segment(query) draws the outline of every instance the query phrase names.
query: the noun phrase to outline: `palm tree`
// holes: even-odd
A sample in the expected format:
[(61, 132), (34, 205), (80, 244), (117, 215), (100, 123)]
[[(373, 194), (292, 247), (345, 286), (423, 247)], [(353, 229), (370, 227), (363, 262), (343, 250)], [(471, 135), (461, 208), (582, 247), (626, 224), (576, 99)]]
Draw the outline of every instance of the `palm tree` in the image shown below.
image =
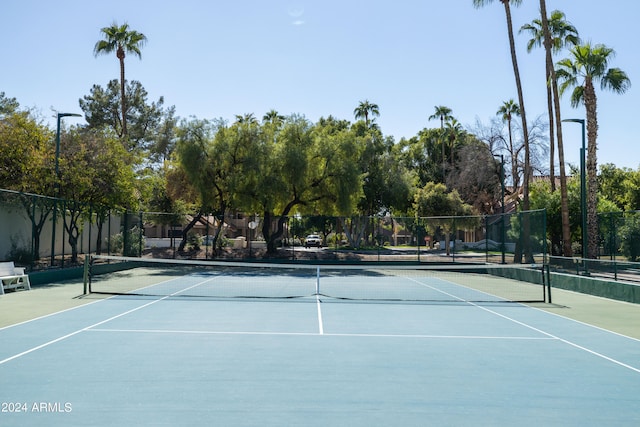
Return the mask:
[(587, 146), (587, 233), (588, 237), (587, 254), (588, 258), (596, 258), (598, 245), (597, 200), (598, 185), (597, 174), (597, 133), (598, 129), (597, 114), (597, 98), (594, 84), (599, 82), (601, 90), (607, 89), (619, 94), (624, 93), (630, 86), (630, 81), (625, 72), (618, 68), (609, 68), (609, 59), (616, 55), (614, 50), (602, 44), (593, 46), (588, 43), (575, 46), (570, 50), (570, 58), (563, 59), (558, 64), (557, 75), (559, 83), (560, 95), (570, 88), (574, 88), (571, 95), (571, 104), (574, 108), (582, 104), (586, 108)]
[(378, 104), (371, 103), (367, 100), (360, 102), (358, 106), (354, 110), (354, 115), (357, 120), (363, 118), (367, 127), (369, 127), (369, 115), (374, 116), (380, 116)]
[(444, 122), (453, 118), (452, 114), (451, 116), (452, 111), (451, 109), (445, 106), (435, 106), (435, 111), (428, 119), (430, 120), (439, 119), (441, 123), (441, 129), (444, 129)]
[(141, 58), (141, 47), (143, 47), (147, 40), (145, 35), (134, 30), (130, 30), (127, 22), (120, 26), (115, 23), (111, 26), (102, 28), (101, 31), (105, 38), (97, 42), (94, 48), (94, 55), (97, 56), (101, 54), (109, 54), (115, 51), (120, 63), (121, 104), (122, 112), (122, 136), (126, 137), (127, 133), (126, 120), (126, 114), (127, 110), (125, 92), (125, 73), (124, 60), (127, 53), (131, 53)]
[(441, 142), (442, 152), (442, 175), (443, 183), (445, 183), (446, 156), (445, 155), (444, 129), (444, 123), (449, 120), (453, 118), (451, 109), (445, 106), (435, 106), (435, 112), (427, 119), (430, 120), (439, 119), (441, 123), (441, 128), (442, 138)]
[[(529, 194), (529, 184), (531, 177), (530, 157), (529, 136), (528, 127), (526, 117), (523, 93), (517, 59), (510, 5), (519, 6), (523, 0), (498, 0), (503, 4), (506, 16), (511, 58), (515, 78), (516, 82), (524, 142), (525, 156), (524, 163), (523, 194), (522, 207), (524, 211), (528, 211), (530, 207)], [(533, 260), (529, 245), (529, 229), (528, 216), (524, 217), (523, 228), (525, 247), (524, 246), (525, 262), (529, 262)], [(493, 2), (493, 0), (473, 0), (473, 5), (477, 8), (482, 7)], [(518, 252), (515, 259), (519, 261), (520, 256)]]
[(253, 113), (246, 113), (243, 115), (237, 115), (235, 116), (237, 125), (238, 124), (256, 124), (258, 123)]
[(455, 157), (454, 157), (456, 145), (459, 143), (461, 137), (464, 133), (462, 126), (456, 118), (451, 118), (446, 121), (444, 131), (446, 138), (449, 142), (450, 150), (451, 167), (453, 170), (455, 163)]
[(285, 116), (279, 114), (275, 109), (272, 109), (266, 113), (263, 117), (263, 122), (268, 123), (275, 124), (273, 125), (279, 126), (286, 120)]
[(509, 138), (509, 153), (511, 157), (511, 172), (514, 188), (518, 188), (519, 184), (518, 163), (518, 154), (519, 150), (514, 149), (512, 133), (512, 122), (513, 116), (520, 116), (520, 109), (518, 104), (512, 99), (505, 101), (501, 107), (498, 110), (496, 114), (501, 117), (504, 122), (507, 122)]
[[(565, 20), (565, 15), (563, 12), (556, 10), (552, 12), (550, 18), (545, 19), (546, 9), (545, 0), (541, 0), (541, 19), (535, 19), (529, 24), (522, 25), (519, 32), (528, 31), (532, 38), (527, 43), (527, 50), (529, 53), (536, 47), (545, 47), (546, 62), (545, 77), (547, 92), (548, 112), (549, 116), (550, 148), (550, 178), (552, 191), (555, 191), (555, 167), (554, 108), (554, 100), (552, 86), (558, 83), (553, 78), (555, 75), (553, 64), (552, 54), (557, 53), (565, 47), (577, 45), (580, 42), (576, 28)], [(561, 126), (558, 126), (558, 146), (562, 146), (561, 137)], [(549, 44), (545, 40), (545, 26), (549, 35)], [(561, 162), (561, 169), (564, 165)]]
[(553, 54), (568, 46), (574, 46), (580, 43), (578, 32), (575, 27), (566, 21), (564, 13), (555, 9), (551, 14), (550, 20), (547, 17), (545, 0), (540, 0), (541, 19), (536, 19), (530, 24), (524, 25), (520, 31), (529, 31), (532, 36), (527, 45), (529, 53), (535, 46), (545, 46), (548, 111), (549, 115), (550, 147), (550, 174), (551, 190), (555, 192), (554, 149), (554, 112), (555, 114), (555, 124), (557, 131), (557, 143), (560, 174), (561, 208), (562, 230), (562, 251), (564, 256), (572, 256), (567, 186), (560, 109), (560, 102), (558, 93), (557, 80), (553, 63)]

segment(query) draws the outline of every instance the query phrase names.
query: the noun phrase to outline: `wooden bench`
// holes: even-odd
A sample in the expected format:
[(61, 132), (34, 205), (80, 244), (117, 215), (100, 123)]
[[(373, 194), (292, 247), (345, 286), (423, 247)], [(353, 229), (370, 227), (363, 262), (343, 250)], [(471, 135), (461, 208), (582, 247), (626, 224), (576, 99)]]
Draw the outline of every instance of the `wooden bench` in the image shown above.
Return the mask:
[(24, 268), (15, 267), (13, 262), (0, 262), (0, 279), (1, 283), (0, 290), (0, 295), (4, 294), (5, 290), (15, 290), (21, 288), (25, 290), (29, 290), (31, 289), (28, 275), (24, 273)]

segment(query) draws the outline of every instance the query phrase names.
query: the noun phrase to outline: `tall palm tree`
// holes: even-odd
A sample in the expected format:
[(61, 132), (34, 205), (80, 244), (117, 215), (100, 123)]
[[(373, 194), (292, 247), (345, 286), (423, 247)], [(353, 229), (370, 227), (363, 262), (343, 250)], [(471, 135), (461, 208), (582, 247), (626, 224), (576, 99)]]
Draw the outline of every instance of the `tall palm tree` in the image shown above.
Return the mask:
[[(516, 52), (511, 13), (511, 4), (518, 7), (522, 2), (522, 0), (496, 0), (503, 4), (506, 16), (509, 42), (513, 69), (516, 82), (518, 97), (518, 102), (520, 109), (520, 115), (522, 123), (522, 128), (524, 140), (525, 155), (524, 164), (523, 193), (523, 210), (529, 210), (530, 205), (529, 198), (529, 182), (531, 178), (529, 138), (522, 87), (518, 65)], [(479, 8), (492, 3), (495, 0), (473, 0), (474, 7)]]
[[(523, 192), (522, 209), (527, 212), (530, 208), (529, 187), (531, 176), (529, 135), (525, 109), (523, 93), (516, 52), (511, 13), (511, 4), (518, 7), (522, 2), (522, 0), (498, 0), (503, 4), (506, 16), (511, 58), (518, 96), (518, 102), (520, 109), (520, 115), (522, 123), (522, 129), (524, 141), (524, 151), (525, 151), (522, 192)], [(526, 214), (523, 219), (522, 227), (523, 233), (523, 247), (517, 250), (515, 256), (515, 262), (522, 262), (521, 254), (524, 253), (526, 263), (533, 262), (533, 258), (529, 241), (530, 231), (529, 217)], [(473, 5), (477, 8), (493, 3), (493, 0), (473, 0)]]
[(558, 92), (557, 80), (553, 63), (553, 53), (557, 53), (563, 48), (576, 45), (580, 43), (578, 32), (574, 26), (566, 21), (564, 13), (557, 10), (552, 12), (550, 18), (547, 17), (545, 0), (540, 0), (541, 18), (523, 26), (520, 31), (528, 31), (532, 36), (527, 45), (529, 53), (534, 47), (544, 46), (545, 47), (548, 112), (549, 116), (550, 146), (550, 174), (551, 190), (555, 192), (554, 116), (555, 112), (555, 125), (557, 132), (557, 143), (560, 174), (561, 208), (562, 232), (562, 251), (564, 256), (572, 256), (567, 186), (561, 121), (560, 102)]
[(367, 100), (360, 102), (358, 106), (354, 110), (354, 115), (356, 119), (364, 119), (367, 127), (369, 127), (369, 116), (380, 116), (379, 110), (379, 106), (375, 103), (371, 103)]
[(615, 50), (601, 44), (593, 46), (589, 43), (575, 46), (570, 50), (570, 57), (558, 62), (557, 77), (560, 84), (560, 95), (572, 87), (571, 104), (574, 108), (584, 104), (586, 110), (587, 144), (587, 233), (588, 237), (587, 254), (588, 258), (596, 258), (598, 245), (597, 198), (598, 187), (597, 172), (597, 133), (598, 129), (597, 114), (597, 98), (594, 84), (599, 83), (602, 90), (607, 89), (619, 94), (624, 93), (630, 86), (630, 81), (625, 72), (618, 68), (609, 68), (609, 60), (615, 56)]
[[(549, 18), (545, 19), (546, 11), (546, 4), (545, 0), (540, 0), (541, 6), (541, 18), (535, 19), (529, 24), (523, 25), (520, 29), (520, 33), (526, 31), (531, 35), (531, 39), (527, 43), (527, 50), (529, 53), (536, 47), (544, 47), (546, 59), (545, 78), (547, 90), (547, 98), (549, 119), (550, 147), (550, 175), (552, 191), (555, 191), (555, 143), (554, 114), (554, 102), (552, 86), (558, 82), (551, 77), (555, 75), (552, 56), (564, 48), (577, 45), (580, 42), (576, 28), (571, 24), (566, 21), (566, 17), (564, 13), (558, 10), (553, 11)], [(558, 145), (562, 145), (561, 140), (561, 126), (559, 126), (558, 133)], [(549, 34), (549, 39), (548, 44), (545, 40), (545, 34)]]
[(127, 53), (133, 54), (141, 58), (141, 47), (143, 47), (147, 40), (145, 35), (136, 31), (129, 29), (127, 22), (120, 26), (115, 23), (108, 27), (101, 28), (101, 33), (104, 35), (104, 39), (97, 42), (94, 48), (94, 55), (97, 56), (101, 54), (109, 54), (115, 51), (120, 63), (121, 104), (122, 112), (122, 136), (126, 137), (127, 133), (126, 120), (126, 116), (127, 108), (125, 92), (125, 71), (124, 60)]
[(445, 144), (444, 137), (444, 122), (454, 118), (451, 114), (452, 110), (448, 107), (444, 106), (435, 106), (435, 112), (427, 119), (430, 120), (439, 119), (441, 124), (441, 131), (442, 163), (442, 176), (443, 182), (446, 185), (445, 173), (446, 167)]
[(504, 101), (502, 106), (498, 110), (496, 114), (501, 117), (503, 121), (507, 123), (509, 140), (509, 153), (511, 157), (511, 172), (514, 188), (518, 188), (519, 184), (518, 163), (518, 154), (519, 150), (514, 149), (512, 133), (512, 121), (514, 116), (520, 116), (520, 109), (518, 104), (512, 99), (508, 101)]

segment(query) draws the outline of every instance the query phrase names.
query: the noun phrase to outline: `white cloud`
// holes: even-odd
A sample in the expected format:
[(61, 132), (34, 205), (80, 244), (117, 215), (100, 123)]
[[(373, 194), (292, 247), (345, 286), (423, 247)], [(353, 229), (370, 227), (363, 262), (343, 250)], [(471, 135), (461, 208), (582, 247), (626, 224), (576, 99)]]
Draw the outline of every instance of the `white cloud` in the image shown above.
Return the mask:
[(300, 18), (304, 13), (304, 8), (303, 8), (299, 6), (292, 6), (288, 8), (288, 14), (293, 18)]
[(292, 25), (297, 26), (301, 26), (305, 24), (305, 21), (301, 19), (304, 14), (304, 9), (302, 6), (298, 5), (293, 5), (288, 8), (287, 12), (290, 17), (294, 19), (292, 22)]

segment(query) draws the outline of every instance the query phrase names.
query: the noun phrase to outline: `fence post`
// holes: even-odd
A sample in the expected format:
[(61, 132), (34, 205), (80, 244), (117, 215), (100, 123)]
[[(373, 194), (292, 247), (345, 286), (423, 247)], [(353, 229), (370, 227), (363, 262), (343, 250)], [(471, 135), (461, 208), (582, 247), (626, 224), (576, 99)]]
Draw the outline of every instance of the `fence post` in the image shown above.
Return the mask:
[(489, 224), (488, 217), (486, 214), (484, 217), (484, 227), (485, 231), (484, 235), (485, 243), (485, 262), (489, 264)]
[(142, 258), (143, 244), (143, 237), (144, 233), (143, 226), (143, 213), (144, 212), (140, 211), (139, 216), (139, 251), (138, 256)]
[(32, 213), (31, 226), (32, 224), (31, 231), (31, 268), (34, 265), (36, 260), (39, 259), (39, 254), (35, 253), (36, 228), (35, 221), (36, 204), (36, 200), (35, 196), (31, 196)]
[(84, 277), (83, 284), (83, 294), (86, 295), (88, 294), (88, 288), (89, 264), (90, 256), (85, 256), (84, 261), (84, 268), (83, 279)]
[(65, 267), (64, 266), (65, 254), (65, 240), (66, 222), (67, 216), (66, 218), (67, 205), (66, 198), (63, 202), (62, 219), (63, 219), (62, 224), (62, 251), (61, 268)]

